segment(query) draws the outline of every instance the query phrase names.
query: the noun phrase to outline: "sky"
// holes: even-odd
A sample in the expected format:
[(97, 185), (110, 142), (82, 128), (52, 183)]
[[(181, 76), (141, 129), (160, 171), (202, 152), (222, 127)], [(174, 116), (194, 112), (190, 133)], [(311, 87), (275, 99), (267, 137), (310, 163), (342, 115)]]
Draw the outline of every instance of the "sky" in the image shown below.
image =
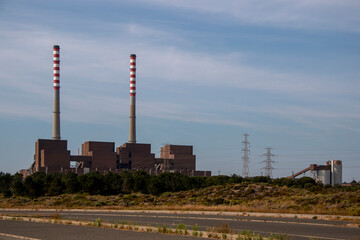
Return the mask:
[(68, 148), (74, 156), (84, 141), (109, 141), (118, 146), (128, 141), (129, 111), (129, 55), (135, 53), (137, 58), (137, 141), (151, 144), (153, 153), (159, 156), (161, 146), (168, 144), (194, 145), (198, 170), (211, 170), (214, 174), (241, 174), (244, 134), (249, 134), (250, 150), (250, 177), (264, 174), (266, 148), (271, 146), (274, 156), (273, 177), (286, 177), (313, 164), (324, 164), (327, 160), (338, 159), (343, 161), (343, 181), (360, 180), (360, 13), (360, 2), (356, 0), (243, 0), (171, 0), (70, 0), (54, 1), (0, 0), (0, 171), (12, 173), (32, 165), (36, 139), (52, 139), (53, 90), (52, 85), (52, 45), (60, 45), (61, 71), (61, 138), (68, 140)]

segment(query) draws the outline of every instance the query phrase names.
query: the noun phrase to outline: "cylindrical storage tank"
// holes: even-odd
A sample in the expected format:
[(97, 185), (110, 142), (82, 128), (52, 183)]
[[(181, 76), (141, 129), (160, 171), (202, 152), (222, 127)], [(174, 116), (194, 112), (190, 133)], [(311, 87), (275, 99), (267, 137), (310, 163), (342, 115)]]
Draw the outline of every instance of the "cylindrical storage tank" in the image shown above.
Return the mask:
[(341, 185), (342, 183), (342, 161), (338, 160), (333, 160), (331, 161), (332, 167), (333, 183), (334, 185), (337, 184)]
[(318, 170), (317, 173), (317, 180), (321, 182), (321, 183), (325, 185), (327, 184), (331, 184), (330, 178), (331, 174), (330, 175), (330, 170)]

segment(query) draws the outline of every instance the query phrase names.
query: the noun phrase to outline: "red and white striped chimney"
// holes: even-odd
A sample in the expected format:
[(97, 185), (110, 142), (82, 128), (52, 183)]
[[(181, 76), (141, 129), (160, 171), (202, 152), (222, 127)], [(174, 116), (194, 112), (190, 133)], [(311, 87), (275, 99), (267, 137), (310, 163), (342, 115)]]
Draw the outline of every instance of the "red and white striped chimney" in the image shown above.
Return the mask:
[(53, 122), (53, 135), (52, 139), (55, 140), (59, 140), (61, 139), (60, 134), (60, 48), (58, 45), (54, 45), (53, 48), (53, 79), (54, 97), (54, 101)]
[(136, 55), (131, 53), (130, 58), (130, 117), (129, 136), (129, 143), (136, 143), (136, 98), (135, 100), (136, 94)]

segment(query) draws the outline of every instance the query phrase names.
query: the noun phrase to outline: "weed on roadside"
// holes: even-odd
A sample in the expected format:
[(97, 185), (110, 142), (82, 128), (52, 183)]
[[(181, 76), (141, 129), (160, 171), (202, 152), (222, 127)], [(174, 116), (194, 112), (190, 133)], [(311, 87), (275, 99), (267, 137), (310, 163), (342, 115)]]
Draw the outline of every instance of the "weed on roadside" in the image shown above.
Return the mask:
[(288, 240), (290, 239), (289, 236), (281, 234), (271, 234), (269, 237), (270, 240)]
[(102, 226), (101, 219), (102, 218), (99, 218), (94, 221), (94, 226), (101, 227)]

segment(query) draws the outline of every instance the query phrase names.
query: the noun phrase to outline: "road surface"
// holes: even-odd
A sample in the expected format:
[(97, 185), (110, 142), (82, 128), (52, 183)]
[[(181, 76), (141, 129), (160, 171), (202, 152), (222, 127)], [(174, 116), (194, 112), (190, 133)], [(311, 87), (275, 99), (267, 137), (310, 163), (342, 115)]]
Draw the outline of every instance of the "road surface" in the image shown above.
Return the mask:
[(311, 219), (290, 218), (268, 217), (263, 217), (227, 215), (216, 215), (204, 213), (194, 214), (188, 214), (183, 212), (179, 213), (174, 213), (154, 211), (100, 211), (66, 210), (60, 211), (50, 211), (46, 210), (42, 211), (12, 210), (0, 210), (0, 214), (6, 215), (17, 214), (15, 215), (47, 216), (52, 217), (55, 213), (61, 215), (62, 219), (81, 220), (92, 222), (100, 218), (102, 222), (115, 223), (129, 222), (147, 226), (165, 226), (176, 228), (177, 224), (184, 223), (191, 229), (196, 223), (200, 231), (205, 231), (218, 225), (225, 223), (236, 233), (245, 230), (249, 230), (253, 232), (259, 233), (263, 236), (268, 236), (271, 234), (280, 234), (289, 236), (292, 239), (326, 239), (330, 240), (341, 239), (360, 239), (360, 228), (346, 226), (352, 222), (344, 221), (335, 221)]
[(6, 220), (0, 220), (0, 240), (14, 240), (18, 239), (37, 240), (65, 240), (90, 240), (94, 239), (119, 240), (161, 240), (204, 240), (200, 238), (186, 236), (160, 234), (152, 232), (139, 232), (122, 230), (108, 229), (94, 227), (78, 226), (57, 224), (29, 222)]

